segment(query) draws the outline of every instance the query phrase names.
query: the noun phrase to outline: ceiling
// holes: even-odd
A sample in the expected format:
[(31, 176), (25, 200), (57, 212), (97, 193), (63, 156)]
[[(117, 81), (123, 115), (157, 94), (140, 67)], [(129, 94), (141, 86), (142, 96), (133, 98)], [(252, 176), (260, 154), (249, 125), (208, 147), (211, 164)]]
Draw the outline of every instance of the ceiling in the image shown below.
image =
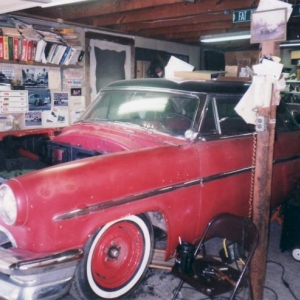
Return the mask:
[[(80, 24), (84, 26), (92, 26), (101, 29), (107, 29), (127, 34), (194, 45), (199, 45), (200, 37), (204, 35), (244, 31), (250, 31), (250, 22), (233, 23), (233, 12), (257, 7), (259, 0), (139, 0), (87, 0), (86, 2), (44, 8), (38, 7), (34, 7), (16, 12), (16, 13), (36, 18), (57, 19), (61, 19), (65, 22)], [(300, 18), (293, 18), (288, 21), (287, 39), (297, 39), (300, 32)], [(213, 47), (220, 47), (226, 50), (232, 48), (247, 49), (260, 46), (256, 44), (251, 45), (249, 40), (241, 42), (226, 42)], [(42, 2), (42, 0), (13, 0), (21, 2), (29, 2), (33, 1)], [(300, 1), (295, 0), (285, 1), (291, 4), (296, 4)]]

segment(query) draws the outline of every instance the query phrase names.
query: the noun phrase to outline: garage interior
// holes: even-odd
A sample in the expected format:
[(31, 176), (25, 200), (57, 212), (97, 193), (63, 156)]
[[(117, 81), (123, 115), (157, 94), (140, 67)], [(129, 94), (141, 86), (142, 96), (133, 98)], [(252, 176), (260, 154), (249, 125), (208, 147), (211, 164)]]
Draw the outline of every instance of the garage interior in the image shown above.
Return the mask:
[[(89, 0), (69, 1), (68, 5), (58, 0), (12, 0), (8, 3), (0, 2), (0, 28), (29, 25), (29, 35), (36, 30), (64, 35), (64, 29), (70, 29), (69, 33), (65, 31), (67, 41), (80, 48), (82, 56), (73, 73), (66, 71), (70, 79), (59, 69), (47, 64), (51, 71), (52, 78), (59, 75), (61, 79), (56, 81), (54, 90), (59, 90), (68, 80), (79, 80), (80, 84), (71, 86), (71, 93), (79, 93), (83, 100), (79, 107), (82, 111), (91, 103), (99, 90), (114, 80), (134, 78), (158, 78), (164, 76), (165, 69), (171, 57), (175, 57), (193, 66), (195, 71), (215, 79), (219, 76), (225, 80), (250, 81), (249, 69), (258, 64), (266, 53), (279, 58), (284, 66), (282, 71), (291, 90), (298, 90), (297, 79), (300, 84), (300, 1), (292, 0), (281, 2), (292, 5), (292, 14), (286, 24), (286, 34), (283, 40), (251, 42), (251, 15), (261, 2), (273, 5), (272, 0), (226, 0), (146, 0), (142, 1), (126, 0)], [(257, 217), (257, 221), (271, 227), (265, 229), (263, 224), (261, 235), (268, 250), (265, 254), (267, 258), (266, 265), (261, 269), (266, 271), (262, 300), (285, 299), (300, 299), (298, 274), (300, 269), (299, 260), (294, 259), (290, 247), (283, 251), (280, 246), (291, 239), (299, 239), (295, 242), (300, 244), (300, 234), (294, 232), (295, 228), (299, 231), (300, 225), (297, 216), (290, 216), (291, 223), (285, 220), (288, 230), (293, 231), (292, 238), (289, 233), (282, 235), (283, 217), (280, 211), (272, 211), (269, 217), (264, 210)], [(156, 263), (154, 259), (144, 281), (131, 298), (139, 300), (171, 299), (180, 280), (170, 272), (175, 262), (174, 259), (163, 264)], [(131, 60), (117, 61), (116, 57), (105, 56), (103, 70), (94, 69), (91, 48), (106, 42), (118, 45), (115, 49), (124, 49)], [(44, 64), (30, 61), (9, 62), (1, 59), (0, 64), (6, 68), (5, 76), (12, 72), (11, 65), (15, 68), (15, 76), (28, 67), (36, 66), (40, 67)], [(191, 300), (208, 298), (185, 284), (176, 299)], [(229, 36), (229, 40), (218, 42), (204, 42), (208, 38)], [(264, 156), (263, 172), (269, 173), (268, 157)], [(262, 147), (270, 147), (268, 137), (262, 137)], [(157, 240), (157, 248), (163, 247), (165, 242), (163, 238)], [(264, 201), (268, 195), (267, 191), (265, 195), (258, 195), (258, 201)], [(235, 299), (251, 299), (249, 295), (240, 295)], [(249, 36), (245, 39), (233, 39), (240, 34)], [(123, 63), (128, 64), (125, 71), (120, 72), (120, 67)], [(26, 119), (23, 127), (14, 129), (26, 130)], [(70, 125), (71, 120), (67, 120), (62, 126)], [(71, 295), (67, 295), (64, 300), (74, 299)], [(213, 299), (230, 299), (219, 297)], [(110, 67), (113, 61), (117, 64)], [(160, 256), (158, 251), (155, 256)]]

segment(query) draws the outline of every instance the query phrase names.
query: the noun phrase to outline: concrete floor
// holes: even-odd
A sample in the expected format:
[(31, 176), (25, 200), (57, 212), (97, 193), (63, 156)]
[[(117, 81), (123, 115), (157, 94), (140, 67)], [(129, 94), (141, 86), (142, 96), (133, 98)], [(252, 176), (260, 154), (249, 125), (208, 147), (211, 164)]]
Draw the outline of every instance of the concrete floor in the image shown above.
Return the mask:
[[(279, 248), (281, 232), (281, 228), (276, 221), (272, 221), (270, 228), (270, 234), (267, 269), (266, 279), (263, 300), (300, 300), (300, 282), (299, 278), (300, 274), (300, 261), (296, 261), (292, 256), (290, 250), (282, 253)], [(130, 297), (130, 299), (141, 300), (171, 300), (173, 291), (177, 286), (179, 279), (173, 276), (168, 270), (149, 269), (146, 278), (135, 294)], [(178, 296), (177, 300), (194, 300), (207, 299), (207, 297), (194, 290), (189, 286), (185, 284), (181, 292)], [(239, 300), (243, 299), (247, 300), (250, 298), (241, 293), (238, 297)], [(60, 300), (74, 300), (72, 296), (67, 296)], [(283, 282), (282, 277), (285, 281), (286, 285)], [(291, 290), (291, 291), (287, 288), (287, 284)], [(225, 298), (215, 298), (220, 300)]]

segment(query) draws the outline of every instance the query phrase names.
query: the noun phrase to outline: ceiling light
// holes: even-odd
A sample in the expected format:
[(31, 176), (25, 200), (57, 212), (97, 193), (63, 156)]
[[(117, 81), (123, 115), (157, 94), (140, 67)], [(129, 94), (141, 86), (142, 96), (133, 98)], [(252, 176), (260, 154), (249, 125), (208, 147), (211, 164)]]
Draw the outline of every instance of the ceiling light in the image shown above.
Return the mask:
[(251, 35), (250, 32), (238, 32), (236, 33), (218, 34), (214, 35), (210, 35), (202, 36), (200, 40), (201, 42), (206, 43), (211, 43), (227, 41), (240, 40), (246, 39), (250, 39)]
[(280, 44), (280, 47), (298, 47), (296, 46), (300, 47), (300, 41), (289, 41), (291, 42), (287, 42)]
[(61, 5), (73, 4), (74, 3), (81, 2), (85, 2), (90, 0), (51, 0), (51, 2), (49, 3), (39, 5), (44, 8), (49, 7)]
[(49, 3), (52, 1), (50, 0), (21, 0), (24, 1), (30, 2), (45, 3)]

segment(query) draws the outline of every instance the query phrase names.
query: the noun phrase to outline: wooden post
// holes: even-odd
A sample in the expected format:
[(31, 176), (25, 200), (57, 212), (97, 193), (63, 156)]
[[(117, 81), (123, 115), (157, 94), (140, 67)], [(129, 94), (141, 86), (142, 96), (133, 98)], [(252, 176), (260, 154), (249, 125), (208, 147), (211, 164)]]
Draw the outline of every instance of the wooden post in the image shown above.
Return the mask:
[[(257, 226), (260, 236), (258, 245), (251, 262), (251, 274), (252, 296), (252, 300), (262, 300), (263, 296), (266, 272), (267, 249), (268, 245), (269, 221), (271, 188), (273, 165), (273, 154), (275, 130), (276, 106), (272, 104), (272, 99), (270, 99), (270, 107), (264, 108), (259, 108), (258, 115), (266, 117), (267, 123), (266, 130), (258, 132), (257, 133), (256, 159), (254, 185), (253, 206), (253, 223)], [(266, 54), (277, 55), (273, 53), (279, 52), (279, 44), (274, 42), (264, 42), (261, 53)]]

